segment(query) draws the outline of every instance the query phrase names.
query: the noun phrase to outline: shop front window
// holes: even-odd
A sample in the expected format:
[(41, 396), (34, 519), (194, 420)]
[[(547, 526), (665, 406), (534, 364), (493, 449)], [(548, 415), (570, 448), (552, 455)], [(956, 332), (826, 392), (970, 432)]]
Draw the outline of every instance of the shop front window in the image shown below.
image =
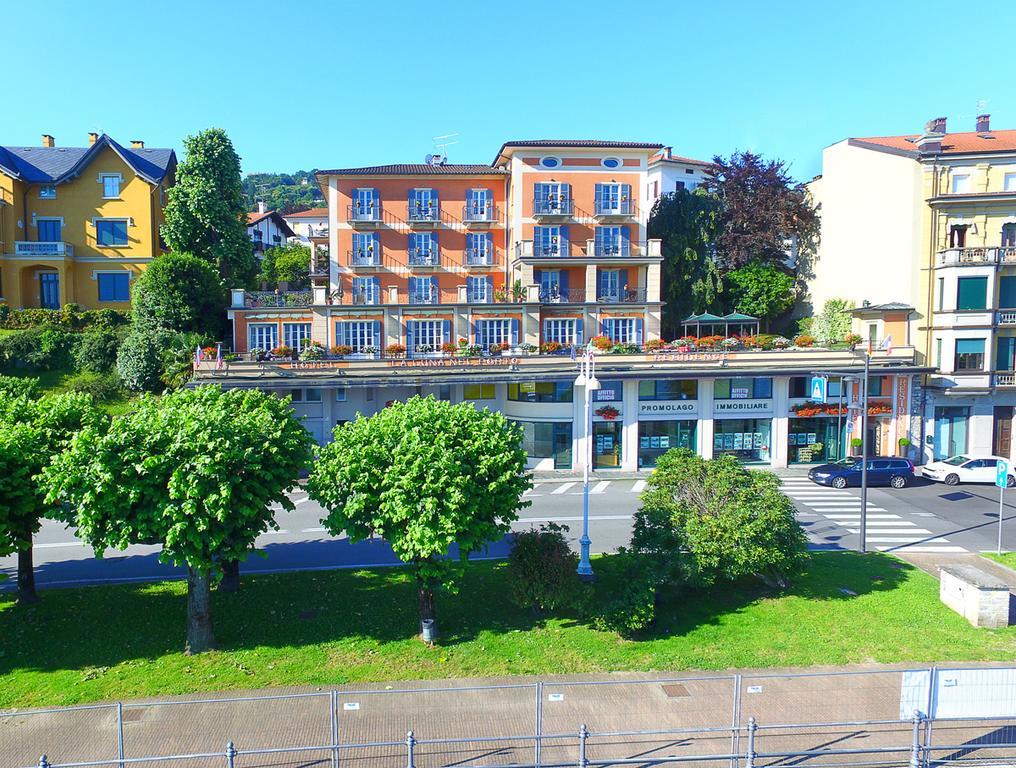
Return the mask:
[(766, 377), (758, 377), (754, 378), (739, 378), (717, 379), (714, 384), (714, 399), (767, 399), (772, 397), (772, 378)]
[(662, 400), (666, 401), (675, 400), (696, 400), (698, 396), (698, 381), (693, 379), (674, 379), (670, 380), (644, 380), (639, 382), (639, 401), (645, 401)]
[(570, 403), (573, 399), (573, 384), (571, 380), (562, 382), (514, 382), (507, 385), (507, 397), (508, 401), (528, 402)]
[(599, 469), (620, 468), (623, 459), (622, 454), (622, 424), (615, 421), (595, 421), (593, 425), (593, 450), (594, 454), (593, 467)]
[(771, 419), (715, 419), (714, 424), (714, 435), (713, 448), (715, 456), (732, 455), (745, 463), (771, 463)]
[[(825, 463), (832, 462), (842, 458), (844, 447), (845, 425), (843, 421), (834, 418), (790, 418), (788, 437), (788, 460), (790, 464)], [(840, 428), (839, 440), (837, 438), (837, 424)]]
[(696, 451), (696, 440), (697, 420), (661, 420), (659, 421), (639, 421), (639, 443), (638, 464), (640, 468), (655, 467), (659, 457), (673, 448), (684, 448)]
[(970, 407), (945, 406), (947, 407), (935, 407), (934, 459), (941, 460), (967, 452), (967, 425), (970, 414)]
[(541, 422), (512, 420), (522, 429), (523, 435), (522, 445), (528, 457), (532, 459), (553, 458), (555, 469), (570, 469), (572, 465), (572, 426), (570, 422)]

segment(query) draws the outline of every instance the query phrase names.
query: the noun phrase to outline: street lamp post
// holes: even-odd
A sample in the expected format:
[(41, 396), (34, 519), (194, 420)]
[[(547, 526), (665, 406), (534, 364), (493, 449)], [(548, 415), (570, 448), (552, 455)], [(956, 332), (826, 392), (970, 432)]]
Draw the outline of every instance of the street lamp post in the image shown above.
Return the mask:
[(860, 553), (867, 553), (866, 529), (867, 525), (867, 503), (868, 481), (867, 469), (868, 463), (868, 398), (870, 362), (870, 353), (864, 352), (864, 373), (861, 383), (862, 400), (861, 405), (861, 436), (862, 444), (861, 459), (862, 463), (861, 484), (861, 501), (859, 534), (860, 538)]
[(584, 408), (583, 429), (586, 445), (583, 451), (583, 531), (580, 541), (580, 561), (577, 568), (577, 573), (582, 581), (593, 581), (594, 575), (589, 557), (591, 541), (589, 535), (589, 473), (592, 456), (591, 425), (591, 402), (592, 392), (599, 389), (599, 383), (595, 376), (595, 355), (591, 345), (586, 348), (579, 362), (579, 374), (575, 381), (575, 386), (583, 388), (584, 394)]

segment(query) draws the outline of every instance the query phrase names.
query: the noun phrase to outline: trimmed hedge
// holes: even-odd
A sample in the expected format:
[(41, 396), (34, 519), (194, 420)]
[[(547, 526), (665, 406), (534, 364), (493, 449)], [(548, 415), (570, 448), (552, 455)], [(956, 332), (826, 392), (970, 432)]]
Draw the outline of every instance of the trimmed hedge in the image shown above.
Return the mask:
[(76, 304), (68, 304), (60, 309), (46, 309), (36, 308), (14, 309), (4, 304), (0, 304), (0, 328), (16, 330), (26, 330), (46, 326), (57, 327), (69, 330), (82, 330), (93, 327), (113, 327), (125, 325), (130, 322), (130, 313), (111, 309), (88, 310)]

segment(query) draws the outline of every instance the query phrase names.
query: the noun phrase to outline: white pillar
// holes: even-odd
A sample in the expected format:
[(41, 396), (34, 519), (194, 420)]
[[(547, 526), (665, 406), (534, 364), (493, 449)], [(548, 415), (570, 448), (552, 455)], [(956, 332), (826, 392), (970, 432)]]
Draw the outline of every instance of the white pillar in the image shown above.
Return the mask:
[(788, 464), (788, 448), (789, 430), (788, 411), (789, 389), (789, 377), (775, 377), (773, 381), (773, 411), (774, 415), (771, 430), (771, 464), (773, 468), (786, 468)]
[(588, 433), (591, 429), (591, 424), (584, 423), (584, 408), (585, 388), (575, 387), (573, 393), (572, 421), (573, 427), (573, 469), (580, 472), (589, 458), (589, 437)]
[(713, 379), (700, 379), (698, 385), (698, 422), (696, 431), (697, 439), (697, 451), (700, 456), (706, 459), (713, 459), (713, 439), (714, 433), (712, 411), (713, 413)]
[(639, 426), (638, 421), (638, 388), (639, 382), (635, 380), (623, 380), (622, 385), (622, 469), (626, 471), (634, 471), (638, 469)]

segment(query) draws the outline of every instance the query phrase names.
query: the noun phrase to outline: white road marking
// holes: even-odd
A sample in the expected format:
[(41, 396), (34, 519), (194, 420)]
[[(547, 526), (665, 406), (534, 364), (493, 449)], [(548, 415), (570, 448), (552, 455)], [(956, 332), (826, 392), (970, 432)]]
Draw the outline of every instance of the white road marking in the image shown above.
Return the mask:
[(539, 487), (543, 483), (535, 482), (537, 483), (533, 483), (533, 485), (531, 489), (529, 489), (523, 493), (523, 496), (531, 495), (535, 489)]
[(559, 487), (552, 491), (552, 494), (557, 495), (566, 493), (569, 489), (577, 484), (576, 482), (568, 482), (563, 484)]
[(641, 493), (645, 488), (648, 482), (644, 480), (637, 480), (633, 485), (630, 491), (632, 493)]
[(309, 533), (326, 532), (326, 529), (322, 527), (315, 527), (311, 528), (306, 528), (301, 530), (302, 533)]
[(294, 505), (299, 505), (307, 502), (312, 500), (308, 497), (304, 497), (294, 501)]
[[(880, 534), (930, 534), (931, 531), (919, 528), (877, 528), (867, 527), (867, 534), (875, 535)], [(848, 527), (847, 530), (853, 533), (859, 533), (860, 529), (856, 527)]]
[[(835, 513), (828, 511), (824, 511), (825, 516), (837, 520), (859, 520), (861, 516), (859, 512), (857, 514), (851, 513)], [(874, 519), (885, 520), (889, 519), (898, 520), (902, 519), (900, 515), (893, 514), (869, 513), (864, 516), (870, 520)]]
[(965, 548), (957, 546), (916, 546), (899, 545), (895, 546), (879, 546), (875, 548), (881, 551), (895, 551), (904, 549), (909, 552), (945, 553), (949, 552), (956, 553), (968, 552)]
[(600, 494), (604, 493), (609, 486), (611, 481), (601, 481), (596, 484), (596, 486), (590, 490), (590, 494)]
[(867, 537), (868, 543), (911, 543), (920, 542), (924, 543), (939, 542), (948, 542), (949, 540), (944, 537), (925, 537), (921, 538), (905, 537)]
[(42, 543), (33, 544), (33, 549), (59, 548), (68, 547), (86, 546), (83, 541), (76, 541), (72, 542)]
[(262, 536), (268, 536), (281, 535), (288, 534), (290, 531), (283, 529), (273, 531), (268, 531), (263, 533)]

